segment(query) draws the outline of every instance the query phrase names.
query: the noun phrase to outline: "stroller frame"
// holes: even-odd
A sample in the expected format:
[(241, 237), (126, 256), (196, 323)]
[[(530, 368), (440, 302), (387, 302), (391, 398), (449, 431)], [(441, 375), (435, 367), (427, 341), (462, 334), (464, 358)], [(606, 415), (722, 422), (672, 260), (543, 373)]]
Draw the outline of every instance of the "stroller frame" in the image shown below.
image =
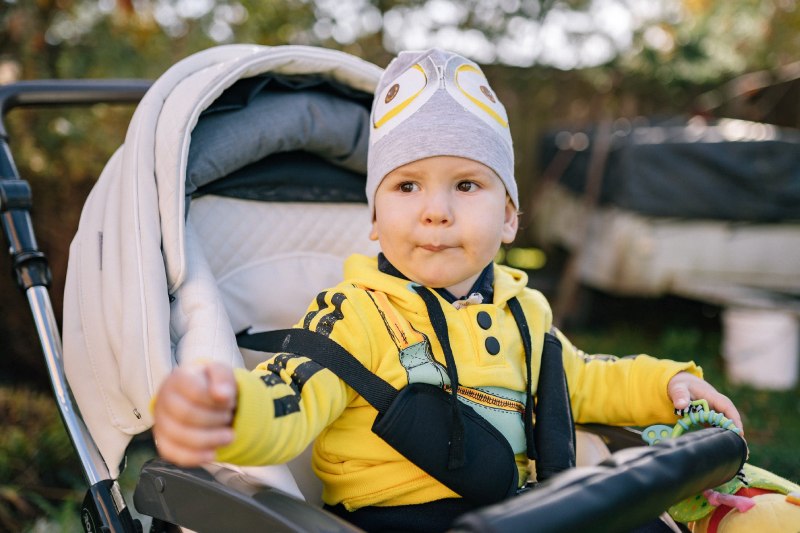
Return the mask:
[[(51, 280), (51, 274), (45, 255), (38, 248), (30, 216), (32, 196), (29, 184), (20, 177), (9, 148), (7, 131), (0, 116), (0, 209), (4, 234), (8, 244), (17, 285), (26, 293), (60, 414), (81, 464), (83, 474), (89, 486), (81, 511), (81, 519), (88, 532), (92, 524), (110, 531), (135, 532), (137, 528), (126, 506), (117, 482), (113, 479), (75, 405), (64, 373), (62, 344), (48, 290)], [(20, 82), (0, 88), (0, 112), (3, 118), (12, 108), (57, 105), (90, 105), (98, 103), (136, 103), (150, 86), (150, 82), (142, 80), (111, 80), (102, 82), (81, 80), (47, 80), (36, 82)]]
[[(38, 82), (20, 82), (0, 88), (0, 213), (18, 286), (26, 293), (62, 420), (77, 453), (88, 488), (81, 510), (81, 521), (86, 531), (138, 532), (143, 528), (132, 516), (117, 484), (75, 405), (64, 370), (60, 335), (48, 291), (51, 277), (46, 257), (38, 248), (29, 213), (32, 205), (31, 188), (20, 176), (13, 159), (2, 117), (13, 108), (61, 105), (91, 105), (97, 103), (136, 103), (152, 84), (145, 80), (50, 80)], [(466, 516), (454, 528), (459, 531), (492, 531), (534, 523), (540, 531), (557, 531), (578, 525), (566, 525), (557, 509), (572, 509), (584, 502), (583, 524), (597, 525), (598, 518), (608, 523), (607, 531), (619, 530), (654, 516), (675, 501), (730, 479), (739, 469), (747, 451), (742, 440), (730, 432), (711, 428), (659, 446), (617, 452), (599, 466), (579, 469), (556, 477), (532, 493)], [(201, 469), (181, 469), (157, 459), (144, 466), (133, 500), (139, 512), (155, 517), (151, 531), (167, 530), (169, 523), (204, 531), (271, 526), (280, 531), (355, 531), (359, 530), (325, 511), (302, 502), (270, 486), (251, 496), (227, 488)], [(629, 431), (611, 431), (601, 426), (587, 426), (583, 428), (599, 434), (613, 451), (637, 444), (638, 437)], [(596, 499), (589, 494), (600, 483), (618, 488), (609, 492), (608, 505), (597, 508), (586, 502)], [(630, 483), (631, 477), (641, 479), (643, 473), (653, 481), (646, 487)], [(212, 503), (225, 504), (224, 516), (212, 511)], [(629, 506), (633, 497), (644, 503), (631, 513)], [(670, 498), (664, 499), (664, 487), (676, 487)]]

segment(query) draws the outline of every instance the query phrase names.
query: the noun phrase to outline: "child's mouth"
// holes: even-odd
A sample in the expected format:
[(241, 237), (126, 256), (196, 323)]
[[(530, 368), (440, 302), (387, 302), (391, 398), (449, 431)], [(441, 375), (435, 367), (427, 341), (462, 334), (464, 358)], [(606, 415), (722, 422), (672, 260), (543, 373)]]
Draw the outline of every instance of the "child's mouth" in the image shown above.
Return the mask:
[(424, 245), (420, 247), (428, 251), (434, 252), (438, 252), (449, 248), (449, 246), (443, 245), (437, 245), (427, 244), (429, 245)]

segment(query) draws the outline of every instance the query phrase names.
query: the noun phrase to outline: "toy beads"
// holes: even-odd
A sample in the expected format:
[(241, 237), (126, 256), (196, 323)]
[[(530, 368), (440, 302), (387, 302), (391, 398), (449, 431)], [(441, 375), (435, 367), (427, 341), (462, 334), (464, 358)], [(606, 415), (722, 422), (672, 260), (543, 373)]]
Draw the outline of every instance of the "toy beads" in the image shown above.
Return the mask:
[(707, 401), (702, 399), (693, 401), (685, 409), (676, 409), (675, 414), (681, 417), (673, 427), (660, 424), (649, 426), (643, 430), (642, 437), (649, 446), (669, 438), (675, 438), (690, 430), (706, 426), (720, 427), (740, 435), (741, 430), (729, 419), (722, 414), (710, 409)]
[(692, 406), (681, 411), (690, 410), (682, 418), (678, 420), (672, 431), (672, 437), (676, 437), (693, 428), (700, 427), (708, 425), (716, 427), (721, 427), (739, 434), (740, 430), (733, 422), (721, 413), (707, 409), (707, 403), (704, 410), (701, 405), (699, 410), (692, 410)]

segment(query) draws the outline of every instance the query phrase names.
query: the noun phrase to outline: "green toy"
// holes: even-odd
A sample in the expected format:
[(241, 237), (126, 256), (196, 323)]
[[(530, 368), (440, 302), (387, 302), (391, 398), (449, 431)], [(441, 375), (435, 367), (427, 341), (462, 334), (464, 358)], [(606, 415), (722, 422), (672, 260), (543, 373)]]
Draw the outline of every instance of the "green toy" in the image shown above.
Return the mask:
[[(800, 531), (800, 486), (772, 473), (749, 464), (745, 464), (734, 478), (722, 485), (681, 501), (669, 508), (668, 513), (678, 522), (691, 523), (693, 533), (735, 533), (751, 531), (757, 526), (760, 533), (789, 531), (794, 532)], [(680, 418), (674, 426), (658, 425), (649, 426), (643, 430), (642, 437), (650, 446), (669, 438), (676, 438), (688, 431), (708, 426), (719, 427), (741, 434), (741, 430), (722, 414), (711, 410), (706, 400), (695, 400), (687, 408), (674, 411)]]

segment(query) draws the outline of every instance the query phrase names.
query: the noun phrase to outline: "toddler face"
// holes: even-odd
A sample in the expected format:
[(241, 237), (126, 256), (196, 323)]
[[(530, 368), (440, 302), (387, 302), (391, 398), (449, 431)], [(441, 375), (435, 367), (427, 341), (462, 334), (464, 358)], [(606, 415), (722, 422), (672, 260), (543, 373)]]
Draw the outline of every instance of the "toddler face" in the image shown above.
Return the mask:
[(514, 239), (518, 225), (517, 213), (499, 177), (487, 166), (465, 158), (446, 156), (437, 156), (416, 161), (400, 167), (389, 173), (378, 186), (375, 197), (375, 218), (370, 236), (374, 240), (378, 240), (385, 256), (397, 269), (413, 281), (432, 288), (446, 288), (457, 297), (463, 296), (472, 286), (480, 273), (493, 259), (502, 243), (509, 243)]

